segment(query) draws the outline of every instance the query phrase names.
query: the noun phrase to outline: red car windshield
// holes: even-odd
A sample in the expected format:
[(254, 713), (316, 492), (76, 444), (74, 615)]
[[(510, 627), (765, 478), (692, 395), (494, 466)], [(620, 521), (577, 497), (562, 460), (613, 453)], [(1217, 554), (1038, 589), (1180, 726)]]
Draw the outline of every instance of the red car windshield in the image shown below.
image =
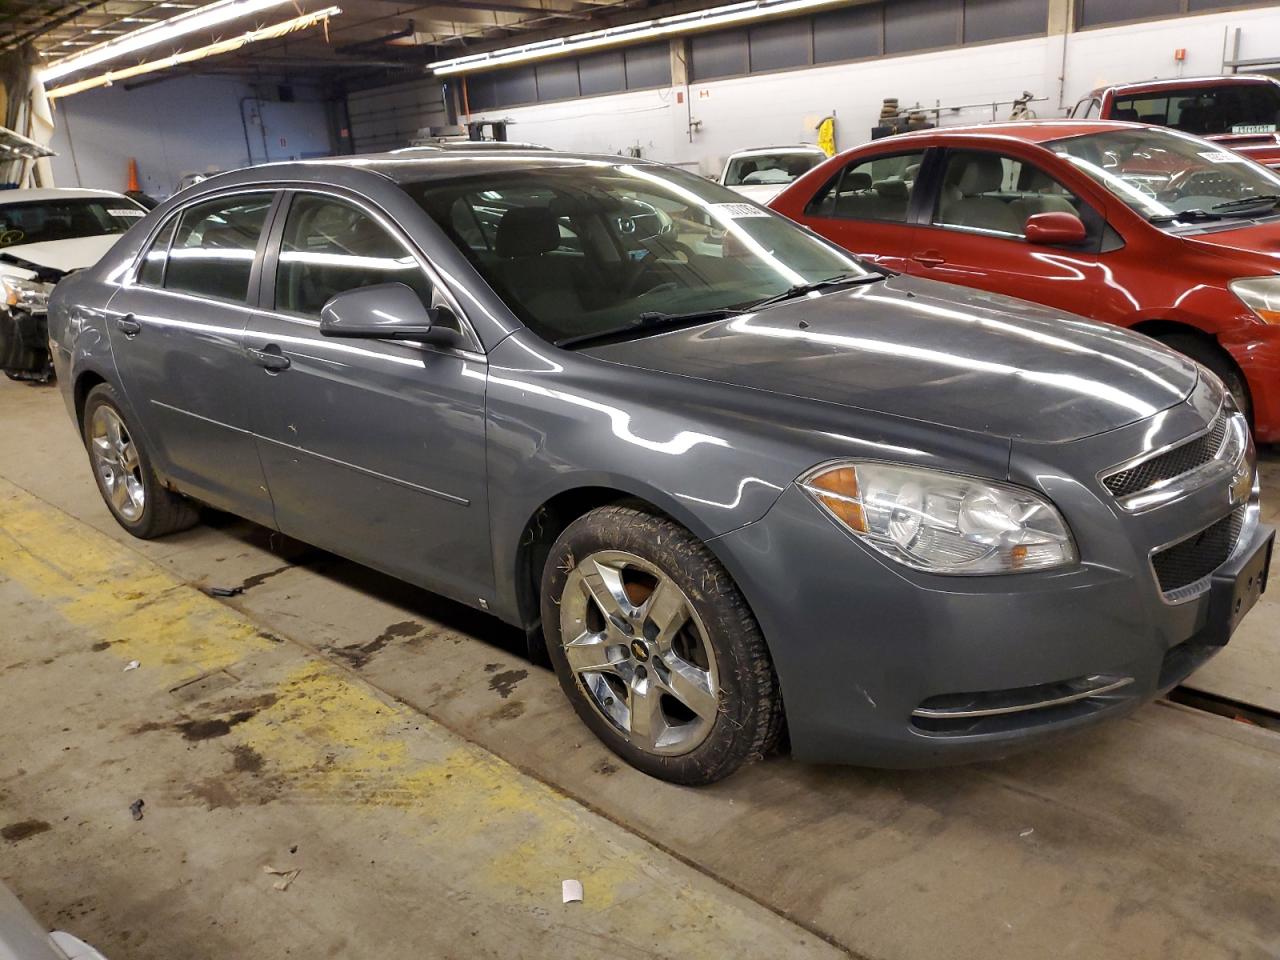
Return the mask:
[(1117, 96), (1113, 102), (1110, 119), (1135, 121), (1174, 128), (1200, 136), (1267, 133), (1275, 132), (1280, 121), (1280, 85), (1264, 81), (1253, 83), (1230, 83), (1215, 87), (1176, 88), (1126, 96)]

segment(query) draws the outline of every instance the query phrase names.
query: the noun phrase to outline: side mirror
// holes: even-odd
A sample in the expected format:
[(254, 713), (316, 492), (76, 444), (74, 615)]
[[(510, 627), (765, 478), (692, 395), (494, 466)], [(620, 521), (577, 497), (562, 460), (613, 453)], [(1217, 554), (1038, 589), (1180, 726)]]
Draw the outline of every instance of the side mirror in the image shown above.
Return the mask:
[(1082, 243), (1088, 238), (1085, 226), (1079, 217), (1074, 214), (1066, 212), (1046, 212), (1029, 216), (1025, 223), (1024, 232), (1027, 242), (1042, 245), (1070, 245)]
[(428, 308), (412, 288), (403, 283), (392, 282), (353, 289), (336, 294), (325, 303), (320, 313), (320, 333), (326, 337), (404, 340), (453, 345), (459, 341), (457, 330), (450, 326), (441, 326), (442, 314), (448, 314), (447, 308)]

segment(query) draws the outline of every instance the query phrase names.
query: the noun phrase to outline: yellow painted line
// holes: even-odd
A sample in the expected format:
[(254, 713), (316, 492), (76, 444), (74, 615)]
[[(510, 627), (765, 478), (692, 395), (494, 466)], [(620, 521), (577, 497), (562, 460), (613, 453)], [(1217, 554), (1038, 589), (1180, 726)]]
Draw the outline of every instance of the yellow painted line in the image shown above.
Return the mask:
[[(539, 928), (598, 938), (602, 954), (688, 958), (838, 956), (845, 954), (717, 883), (399, 703), (389, 702), (349, 672), (302, 649), (265, 640), (251, 622), (167, 573), (136, 553), (0, 479), (0, 576), (17, 582), (71, 624), (108, 641), (121, 660), (139, 659), (144, 668), (129, 679), (159, 692), (212, 670), (228, 667), (267, 704), (218, 741), (257, 756), (260, 772), (226, 789), (264, 792), (241, 801), (282, 805), (281, 816), (300, 803), (340, 806), (351, 831), (375, 831), (419, 851), (426, 876)], [(585, 903), (561, 905), (559, 883), (570, 877), (584, 882)]]

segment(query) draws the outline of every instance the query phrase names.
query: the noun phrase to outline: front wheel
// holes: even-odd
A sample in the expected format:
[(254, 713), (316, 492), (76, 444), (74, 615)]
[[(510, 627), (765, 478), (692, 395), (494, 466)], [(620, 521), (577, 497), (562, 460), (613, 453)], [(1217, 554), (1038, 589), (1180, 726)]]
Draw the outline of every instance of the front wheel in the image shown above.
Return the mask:
[(569, 525), (551, 549), (542, 577), (542, 612), (548, 650), (563, 688), (583, 722), (614, 752), (647, 774), (677, 783), (697, 785), (717, 781), (767, 752), (778, 738), (783, 713), (776, 678), (761, 631), (736, 585), (708, 548), (691, 533), (669, 519), (627, 507), (614, 506), (595, 509)]
[(153, 471), (148, 455), (125, 415), (118, 396), (110, 385), (104, 383), (92, 388), (85, 401), (82, 429), (99, 490), (109, 510), (120, 525), (137, 538), (150, 539), (190, 528), (198, 521), (198, 510), (192, 502), (165, 488)]
[(1197, 336), (1176, 333), (1157, 337), (1162, 343), (1200, 363), (1217, 376), (1230, 393), (1237, 407), (1245, 416), (1249, 423), (1253, 424), (1251, 398), (1248, 384), (1240, 370), (1227, 354), (1214, 343), (1206, 341)]

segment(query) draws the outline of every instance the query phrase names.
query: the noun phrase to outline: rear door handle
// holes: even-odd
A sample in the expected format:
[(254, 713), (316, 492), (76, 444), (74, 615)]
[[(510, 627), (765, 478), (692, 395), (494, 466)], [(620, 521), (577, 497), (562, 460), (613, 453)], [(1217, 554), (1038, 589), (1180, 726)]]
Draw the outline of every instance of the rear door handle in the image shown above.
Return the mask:
[(269, 372), (278, 372), (288, 369), (291, 365), (290, 359), (282, 353), (279, 347), (272, 343), (261, 349), (250, 348), (248, 351), (257, 363)]
[(924, 266), (929, 267), (934, 267), (939, 266), (945, 263), (945, 259), (936, 251), (927, 251), (912, 255), (912, 259)]
[(135, 318), (133, 314), (124, 314), (116, 319), (116, 327), (127, 337), (132, 338), (141, 332), (142, 328), (142, 324)]

